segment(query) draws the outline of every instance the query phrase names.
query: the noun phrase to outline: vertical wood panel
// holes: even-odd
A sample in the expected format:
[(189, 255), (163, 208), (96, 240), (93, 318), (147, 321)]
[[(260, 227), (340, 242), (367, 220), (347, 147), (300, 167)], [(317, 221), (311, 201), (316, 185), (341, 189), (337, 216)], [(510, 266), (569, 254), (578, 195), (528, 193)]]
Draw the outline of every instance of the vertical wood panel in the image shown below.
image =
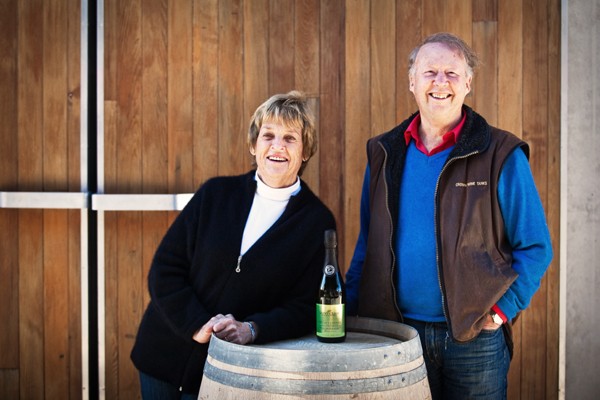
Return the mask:
[[(168, 110), (175, 108), (169, 100), (168, 91), (168, 77), (170, 76), (168, 68), (168, 0), (145, 0), (144, 5), (144, 17), (142, 21), (142, 77), (141, 90), (143, 94), (141, 107), (143, 118), (141, 122), (142, 138), (142, 170), (145, 178), (142, 182), (144, 193), (163, 193), (169, 182), (168, 176), (170, 171), (168, 162), (170, 158), (167, 145), (168, 137), (167, 133), (173, 129), (182, 130), (168, 123)], [(177, 101), (172, 102), (177, 106), (181, 104)]]
[(499, 88), (498, 97), (498, 125), (522, 138), (522, 126), (523, 114), (522, 97), (523, 73), (522, 69), (523, 51), (523, 15), (522, 2), (518, 0), (505, 0), (498, 3), (498, 84)]
[(81, 252), (81, 210), (67, 210), (68, 228), (68, 245), (67, 253), (68, 261), (68, 267), (66, 273), (68, 277), (68, 308), (67, 312), (68, 318), (68, 323), (67, 332), (63, 332), (67, 337), (69, 349), (67, 361), (68, 365), (69, 391), (68, 398), (73, 399), (79, 399), (82, 395), (83, 380), (82, 371), (82, 314), (81, 310), (82, 306), (81, 299)]
[[(530, 164), (542, 202), (547, 210), (547, 160), (548, 104), (539, 100), (548, 98), (548, 58), (547, 29), (539, 29), (543, 26), (547, 26), (547, 5), (545, 1), (539, 1), (535, 4), (524, 2), (523, 14), (528, 16), (527, 21), (523, 26), (523, 49), (525, 55), (523, 59), (523, 76), (528, 78), (524, 80), (523, 91), (523, 138), (530, 144), (531, 150)], [(522, 378), (521, 397), (526, 398), (542, 398), (546, 396), (545, 390), (546, 358), (546, 330), (547, 318), (546, 313), (547, 279), (544, 279), (539, 290), (533, 298), (530, 307), (523, 314), (523, 327), (527, 332), (523, 331), (522, 340), (523, 355), (522, 362)]]
[(116, 228), (118, 233), (117, 262), (117, 270), (116, 295), (118, 300), (117, 309), (118, 335), (117, 353), (118, 369), (118, 391), (119, 397), (128, 398), (134, 398), (139, 390), (139, 381), (137, 372), (130, 360), (130, 355), (143, 311), (145, 292), (148, 288), (142, 283), (146, 280), (142, 274), (144, 270), (142, 263), (142, 212), (123, 212), (118, 215)]
[(490, 21), (498, 21), (498, 9), (499, 5), (497, 3), (498, 0), (473, 0), (472, 3), (473, 22)]
[(43, 231), (43, 211), (38, 210), (19, 211), (19, 225), (18, 229), (19, 243), (19, 320), (20, 332), (19, 337), (20, 365), (20, 398), (27, 399), (40, 399), (44, 397), (45, 384), (44, 375), (44, 276)]
[(560, 213), (560, 157), (561, 139), (560, 135), (561, 117), (561, 92), (560, 79), (561, 18), (560, 7), (549, 1), (547, 9), (548, 15), (548, 104), (547, 168), (548, 176), (546, 211), (554, 252), (554, 258), (546, 274), (547, 288), (547, 297), (546, 312), (547, 316), (546, 369), (546, 398), (557, 398), (557, 389), (559, 385), (559, 344), (560, 276), (559, 265), (560, 255), (559, 251)]
[(19, 134), (17, 139), (18, 155), (18, 168), (19, 190), (27, 191), (42, 190), (42, 130), (43, 118), (42, 99), (39, 94), (42, 86), (42, 75), (43, 57), (42, 53), (43, 33), (39, 28), (44, 25), (41, 10), (43, 6), (42, 1), (30, 1), (28, 2), (18, 2), (19, 9), (18, 46), (19, 71), (17, 85), (17, 107)]
[(416, 111), (417, 107), (413, 96), (409, 89), (408, 68), (408, 59), (409, 55), (413, 49), (421, 40), (421, 32), (422, 10), (420, 2), (411, 2), (397, 1), (396, 4), (396, 49), (396, 67), (397, 71), (396, 84), (396, 100), (397, 104), (396, 117), (396, 122), (399, 123)]
[(441, 2), (437, 0), (421, 0), (422, 4), (422, 19), (421, 23), (422, 31), (421, 33), (423, 38), (437, 32), (447, 31), (450, 28), (447, 26), (446, 15), (447, 2)]
[[(192, 66), (186, 64), (186, 59), (191, 57), (191, 48), (186, 54), (187, 46), (169, 46), (169, 43), (177, 43), (181, 36), (191, 42), (193, 38), (191, 32), (170, 33), (169, 28), (179, 9), (178, 4), (164, 0), (145, 0), (143, 6), (142, 31), (143, 44), (142, 53), (143, 62), (142, 103), (142, 136), (143, 146), (142, 161), (144, 178), (143, 183), (143, 193), (163, 193), (166, 187), (170, 191), (191, 191), (193, 184), (191, 177), (193, 168), (191, 153), (193, 149), (191, 142), (192, 131), (191, 90)], [(136, 283), (143, 310), (150, 300), (146, 282), (147, 275), (154, 251), (158, 245), (155, 231), (165, 232), (168, 226), (168, 212), (143, 213), (141, 222), (142, 242), (140, 273), (140, 280)], [(177, 138), (182, 137), (190, 139), (184, 149), (179, 146), (168, 147), (168, 140), (173, 137)], [(173, 164), (181, 165), (185, 173), (181, 174), (168, 163), (173, 159)], [(171, 76), (175, 77), (173, 87), (167, 84)], [(174, 157), (170, 156), (170, 150), (182, 152)], [(186, 29), (185, 18), (182, 18), (180, 29)], [(186, 16), (191, 22), (192, 14), (190, 6)], [(123, 347), (122, 353), (129, 354), (131, 348)], [(181, 51), (183, 60), (172, 54)], [(172, 118), (168, 118), (170, 109), (176, 115)], [(181, 181), (186, 174), (187, 188)], [(182, 162), (181, 157), (186, 158), (186, 154), (190, 159)], [(177, 65), (169, 69), (168, 65), (173, 63)], [(136, 380), (131, 381), (134, 390)], [(186, 85), (187, 92), (181, 88)], [(133, 394), (135, 390), (128, 392)]]
[(69, 373), (68, 369), (69, 353), (68, 331), (69, 325), (69, 294), (68, 285), (69, 281), (68, 266), (68, 225), (67, 210), (44, 210), (43, 215), (43, 304), (44, 319), (43, 323), (44, 335), (44, 370), (45, 398), (68, 398), (69, 390), (68, 381)]
[(269, 70), (269, 45), (270, 27), (269, 0), (257, 0), (255, 1), (244, 1), (243, 7), (244, 13), (244, 87), (244, 133), (247, 132), (250, 119), (257, 107), (265, 101), (269, 96), (269, 79), (265, 72)]
[(320, 54), (319, 36), (320, 18), (320, 5), (319, 0), (295, 0), (294, 43), (293, 48), (295, 52), (293, 67), (295, 82), (294, 88), (302, 91), (311, 97), (315, 97), (318, 95), (320, 83), (319, 78)]
[(119, 380), (119, 329), (118, 312), (117, 314), (119, 300), (117, 290), (118, 285), (117, 262), (118, 243), (117, 228), (117, 214), (114, 212), (104, 212), (105, 238), (104, 255), (105, 263), (104, 267), (105, 295), (105, 349), (104, 353), (105, 363), (105, 393), (107, 399), (119, 398), (119, 390), (118, 386)]
[(18, 216), (17, 211), (0, 209), (0, 226), (5, 227), (14, 227), (12, 229), (0, 229), (0, 275), (3, 279), (0, 279), (0, 321), (3, 321), (3, 326), (0, 332), (0, 369), (17, 369), (19, 365), (19, 350), (18, 346), (19, 338), (19, 320), (18, 316), (19, 308), (19, 295), (18, 286), (19, 280), (18, 255), (17, 251), (18, 247), (18, 236), (14, 234), (13, 230), (18, 224)]
[(19, 399), (19, 369), (0, 369), (0, 398), (5, 399)]
[(192, 182), (193, 170), (193, 141), (192, 78), (193, 74), (192, 59), (193, 4), (188, 0), (169, 0), (169, 20), (168, 29), (169, 37), (168, 90), (169, 128), (168, 132), (169, 142), (169, 192), (188, 192), (194, 189)]
[(118, 2), (119, 24), (117, 26), (118, 38), (116, 50), (118, 58), (127, 61), (119, 63), (119, 69), (116, 77), (117, 81), (118, 133), (115, 137), (116, 143), (116, 158), (118, 166), (117, 172), (118, 188), (123, 193), (140, 193), (142, 188), (141, 153), (142, 148), (141, 119), (142, 94), (141, 90), (142, 84), (141, 32), (142, 4), (141, 0), (134, 0), (126, 2)]
[(295, 64), (294, 42), (295, 0), (270, 0), (269, 47), (269, 90), (270, 94), (281, 93), (287, 92), (294, 88), (294, 62)]
[[(18, 130), (17, 119), (17, 77), (17, 33), (18, 29), (17, 20), (17, 3), (10, 0), (0, 0), (0, 7), (0, 112), (0, 187), (4, 190), (17, 190), (17, 137), (13, 134)], [(4, 347), (0, 340), (0, 353)], [(4, 224), (0, 226), (8, 226)]]
[(242, 30), (242, 10), (240, 0), (226, 0), (219, 3), (219, 59), (218, 63), (219, 73), (218, 96), (218, 126), (219, 140), (218, 144), (219, 156), (218, 164), (219, 168), (218, 173), (222, 175), (236, 174), (243, 170), (248, 159), (248, 151), (244, 141), (246, 131), (243, 113), (244, 102), (240, 95), (243, 91), (243, 83)]
[[(321, 137), (320, 124), (320, 101), (318, 96), (320, 83), (319, 78), (320, 55), (319, 36), (319, 0), (295, 0), (294, 43), (295, 58), (293, 70), (295, 82), (293, 88), (300, 90), (309, 97), (309, 103), (315, 112), (316, 119), (315, 123), (318, 137)], [(307, 165), (303, 173), (302, 177), (318, 196), (320, 187), (319, 182), (320, 174), (319, 157), (313, 157)]]
[(345, 118), (344, 159), (345, 171), (343, 184), (345, 197), (344, 207), (345, 231), (342, 237), (347, 245), (344, 256), (345, 260), (351, 260), (354, 248), (359, 231), (359, 214), (360, 196), (366, 160), (365, 144), (371, 133), (370, 102), (370, 2), (366, 0), (346, 0), (345, 57)]
[[(396, 114), (396, 104), (395, 99), (396, 77), (397, 68), (395, 64), (396, 58), (396, 44), (392, 32), (396, 31), (395, 20), (395, 1), (391, 0), (371, 2), (371, 72), (370, 104), (371, 110), (371, 135), (379, 134), (390, 129), (395, 126)], [(362, 182), (359, 176), (357, 181)]]
[(80, 130), (81, 112), (81, 70), (80, 66), (81, 52), (81, 24), (77, 21), (81, 21), (81, 1), (77, 0), (68, 0), (66, 14), (64, 23), (67, 25), (66, 39), (67, 43), (66, 67), (67, 73), (66, 79), (67, 99), (67, 122), (66, 124), (68, 133), (67, 142), (68, 153), (67, 186), (68, 191), (81, 191), (81, 164), (80, 160), (81, 150)]
[(497, 51), (497, 23), (494, 21), (473, 22), (473, 49), (478, 55), (484, 64), (475, 74), (472, 87), (473, 87), (470, 97), (472, 98), (472, 105), (477, 112), (485, 117), (489, 124), (496, 126), (498, 125), (498, 96)]
[(194, 105), (193, 109), (194, 117), (194, 139), (193, 143), (195, 156), (193, 161), (194, 169), (194, 188), (198, 187), (206, 179), (217, 174), (218, 169), (218, 68), (214, 68), (218, 63), (218, 5), (217, 0), (195, 0), (194, 5), (194, 38), (193, 57)]
[[(523, 135), (523, 102), (522, 97), (523, 73), (522, 69), (523, 51), (523, 15), (522, 2), (518, 0), (501, 1), (497, 4), (498, 26), (498, 105), (498, 126), (511, 132), (520, 137)], [(509, 372), (508, 398), (520, 399), (522, 360), (522, 348), (521, 343), (522, 331), (522, 318), (519, 318), (513, 326), (514, 353)]]
[[(0, 280), (0, 321), (4, 321), (4, 325), (0, 332), (0, 397), (15, 397), (14, 392), (18, 393), (19, 337), (19, 324), (18, 313), (19, 308), (18, 297), (18, 281), (19, 277), (18, 260), (18, 239), (13, 230), (6, 227), (18, 227), (18, 215), (16, 210), (0, 210), (0, 276), (4, 278)], [(18, 160), (17, 137), (13, 133), (18, 131), (17, 120), (17, 103), (15, 99), (17, 95), (17, 5), (15, 1), (4, 0), (0, 2), (0, 186), (3, 190), (17, 190), (17, 170)]]
[[(472, 2), (467, 0), (447, 0), (446, 3), (445, 19), (446, 31), (451, 32), (459, 36), (468, 43), (472, 43), (473, 26)], [(482, 0), (475, 0), (476, 3)]]
[[(19, 190), (43, 190), (42, 150), (43, 100), (40, 94), (43, 81), (43, 12), (43, 2), (31, 2), (18, 2), (19, 23), (18, 30), (18, 56), (19, 71), (17, 83), (18, 145)], [(44, 342), (43, 255), (42, 251), (43, 245), (43, 212), (38, 210), (19, 211), (18, 239), (19, 269), (19, 353), (20, 384), (19, 391), (21, 398), (44, 398)]]
[[(142, 154), (143, 145), (142, 128), (142, 90), (143, 85), (142, 54), (142, 22), (144, 14), (144, 6), (142, 1), (130, 1), (116, 5), (119, 18), (117, 51), (120, 63), (117, 75), (117, 131), (115, 137), (117, 166), (116, 171), (116, 183), (121, 193), (140, 193), (143, 187)], [(117, 325), (116, 336), (111, 337), (113, 341), (110, 348), (116, 354), (107, 354), (106, 359), (117, 363), (117, 368), (113, 373), (117, 380), (112, 387), (120, 397), (131, 398), (138, 392), (138, 379), (129, 357), (138, 323), (143, 305), (141, 253), (141, 232), (142, 224), (141, 213), (121, 213), (116, 216), (113, 228), (108, 234), (116, 235), (117, 245), (114, 263), (113, 278), (107, 282), (107, 296), (115, 296), (110, 302), (116, 302), (116, 314), (114, 321)], [(117, 285), (109, 287), (109, 283)]]
[[(344, 135), (343, 86), (339, 77), (343, 76), (344, 60), (343, 46), (344, 42), (344, 13), (335, 2), (321, 2), (320, 33), (320, 112), (319, 151), (317, 155), (319, 159), (320, 174), (319, 189), (320, 197), (332, 211), (336, 219), (339, 238), (343, 238), (341, 233), (345, 231), (343, 177), (345, 172), (343, 147)], [(339, 240), (338, 260), (341, 267), (345, 269), (348, 259), (344, 257), (347, 249), (353, 248), (354, 243), (349, 243), (345, 240)]]
[(66, 14), (65, 2), (61, 0), (44, 1), (43, 14), (43, 25), (44, 29), (43, 42), (43, 65), (42, 74), (43, 82), (41, 88), (43, 92), (43, 161), (44, 189), (52, 191), (66, 191), (66, 177), (68, 161), (67, 148), (67, 132), (66, 125), (67, 109), (67, 70), (66, 66), (67, 46), (67, 22), (64, 18)]

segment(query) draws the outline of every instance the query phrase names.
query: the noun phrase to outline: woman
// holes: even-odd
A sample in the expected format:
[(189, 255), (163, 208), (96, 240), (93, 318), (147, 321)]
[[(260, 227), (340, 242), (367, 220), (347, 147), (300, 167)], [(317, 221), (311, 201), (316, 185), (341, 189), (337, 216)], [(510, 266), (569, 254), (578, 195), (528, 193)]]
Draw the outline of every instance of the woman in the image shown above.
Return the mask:
[(294, 91), (271, 97), (257, 109), (250, 123), (247, 141), (257, 169), (241, 176), (212, 178), (202, 185), (169, 229), (158, 248), (151, 266), (148, 279), (151, 301), (143, 317), (131, 356), (140, 373), (143, 399), (197, 398), (210, 338), (213, 334), (221, 339), (240, 344), (261, 343), (305, 335), (314, 328), (314, 308), (324, 254), (323, 234), (326, 229), (336, 228), (332, 214), (299, 177), (306, 164), (317, 149), (314, 119), (305, 99), (299, 92)]

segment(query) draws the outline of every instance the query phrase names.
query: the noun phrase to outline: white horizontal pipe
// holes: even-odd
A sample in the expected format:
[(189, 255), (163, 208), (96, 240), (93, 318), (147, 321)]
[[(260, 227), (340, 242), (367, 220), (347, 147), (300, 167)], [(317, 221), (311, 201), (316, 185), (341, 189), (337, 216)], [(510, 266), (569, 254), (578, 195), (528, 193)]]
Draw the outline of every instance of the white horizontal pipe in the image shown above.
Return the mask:
[(102, 211), (173, 211), (182, 210), (189, 201), (193, 195), (192, 193), (185, 194), (92, 194), (92, 209)]
[(28, 208), (51, 209), (84, 209), (88, 208), (88, 194), (79, 192), (0, 192), (0, 208)]

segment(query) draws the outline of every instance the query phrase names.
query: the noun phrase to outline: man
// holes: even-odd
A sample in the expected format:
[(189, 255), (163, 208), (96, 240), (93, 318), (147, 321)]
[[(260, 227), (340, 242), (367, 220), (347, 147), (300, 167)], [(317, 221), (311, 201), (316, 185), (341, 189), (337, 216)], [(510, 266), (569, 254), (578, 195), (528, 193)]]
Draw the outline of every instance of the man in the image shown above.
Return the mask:
[(529, 146), (516, 136), (493, 127), (463, 102), (471, 89), (473, 71), (478, 63), (477, 57), (463, 40), (451, 34), (439, 33), (426, 38), (409, 56), (410, 89), (418, 106), (418, 112), (390, 131), (369, 140), (367, 144), (368, 163), (364, 179), (361, 204), (361, 228), (354, 255), (346, 277), (347, 305), (349, 314), (401, 321), (416, 328), (420, 336), (433, 399), (506, 399), (507, 376), (512, 350), (510, 323), (530, 302), (552, 258), (551, 242), (542, 206), (528, 163)]

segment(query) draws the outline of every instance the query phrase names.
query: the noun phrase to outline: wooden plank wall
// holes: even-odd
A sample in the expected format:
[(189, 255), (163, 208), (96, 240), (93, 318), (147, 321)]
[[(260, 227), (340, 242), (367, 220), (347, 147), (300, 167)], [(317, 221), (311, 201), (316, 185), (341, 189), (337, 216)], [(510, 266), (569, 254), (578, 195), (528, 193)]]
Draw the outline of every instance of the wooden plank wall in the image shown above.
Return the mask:
[[(80, 268), (80, 212), (75, 210), (0, 209), (0, 368), (0, 399), (57, 399), (82, 398), (81, 359)], [(0, 8), (0, 191), (80, 191), (80, 92), (80, 0), (34, 1), (1, 0)]]
[[(210, 176), (243, 173), (251, 167), (245, 140), (247, 124), (254, 109), (270, 95), (295, 89), (306, 91), (318, 113), (319, 150), (302, 177), (335, 213), (341, 238), (340, 264), (347, 267), (358, 232), (358, 213), (367, 139), (396, 125), (415, 110), (406, 72), (407, 54), (421, 38), (436, 31), (451, 31), (465, 38), (483, 58), (484, 64), (475, 77), (473, 95), (466, 101), (491, 122), (524, 138), (532, 147), (531, 163), (555, 244), (555, 259), (529, 309), (519, 319), (515, 329), (516, 349), (509, 377), (509, 399), (558, 398), (558, 287), (560, 96), (560, 0), (335, 0), (105, 0), (104, 173), (106, 193), (190, 193)], [(32, 1), (0, 0), (0, 191), (79, 191), (79, 4), (77, 0)], [(79, 215), (77, 211), (0, 209), (0, 317), (4, 324), (0, 332), (0, 398), (80, 398)], [(146, 277), (153, 252), (174, 216), (174, 212), (106, 212), (106, 399), (139, 397), (137, 374), (128, 357), (147, 298)]]

